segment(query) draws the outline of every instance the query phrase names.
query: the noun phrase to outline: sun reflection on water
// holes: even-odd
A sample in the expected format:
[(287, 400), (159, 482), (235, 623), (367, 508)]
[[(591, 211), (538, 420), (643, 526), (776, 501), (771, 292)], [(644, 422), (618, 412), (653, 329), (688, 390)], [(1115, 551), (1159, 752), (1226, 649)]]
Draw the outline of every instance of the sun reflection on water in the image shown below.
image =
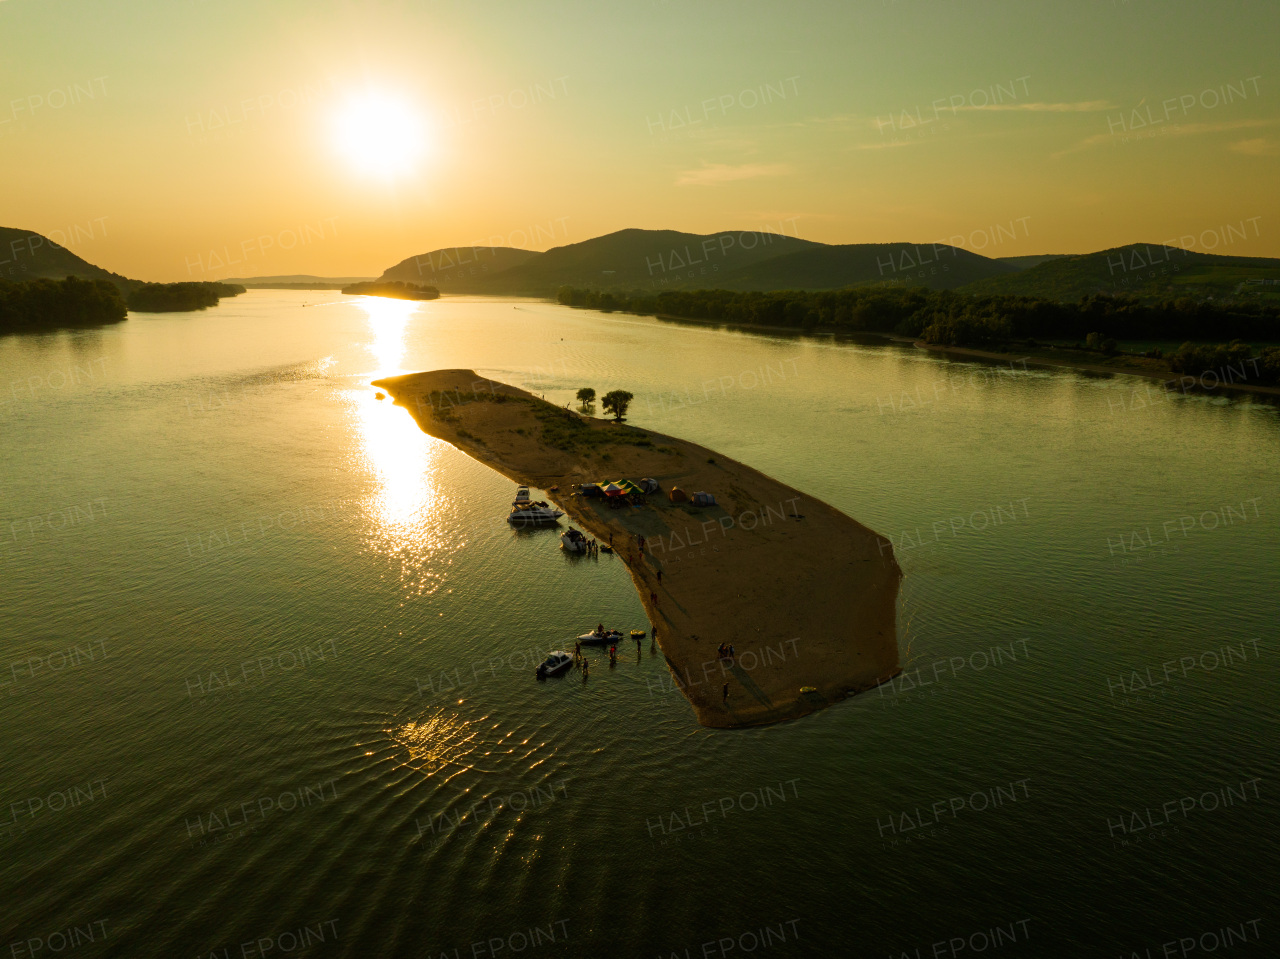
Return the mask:
[[(400, 559), (402, 581), (412, 594), (431, 593), (443, 578), (439, 554), (462, 544), (448, 543), (439, 531), (444, 527), (440, 514), (451, 507), (450, 499), (442, 494), (440, 479), (441, 442), (423, 433), (407, 412), (386, 400), (379, 401), (372, 387), (350, 391), (346, 397), (353, 409), (361, 463), (376, 482), (365, 505), (370, 546)], [(359, 306), (366, 312), (373, 338), (367, 347), (380, 367), (370, 379), (404, 372), (400, 365), (404, 355), (406, 327), (421, 303), (374, 297), (360, 297)]]
[(367, 315), (373, 340), (367, 347), (378, 363), (377, 378), (407, 372), (400, 366), (405, 349), (405, 334), (410, 318), (419, 313), (423, 305), (422, 301), (401, 300), (383, 297), (363, 296), (358, 298), (357, 304)]
[(406, 764), (427, 775), (452, 768), (474, 769), (470, 761), (472, 754), (478, 746), (478, 732), (470, 722), (441, 709), (419, 721), (409, 722), (387, 731), (392, 741), (407, 751)]

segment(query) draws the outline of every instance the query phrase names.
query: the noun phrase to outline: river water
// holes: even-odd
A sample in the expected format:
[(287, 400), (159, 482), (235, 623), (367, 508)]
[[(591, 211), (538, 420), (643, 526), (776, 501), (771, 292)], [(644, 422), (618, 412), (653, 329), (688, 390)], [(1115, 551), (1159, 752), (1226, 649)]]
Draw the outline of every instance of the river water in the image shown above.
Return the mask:
[[(756, 334), (567, 309), (547, 302), (455, 297), (417, 304), (309, 292), (252, 291), (201, 314), (137, 315), (111, 329), (0, 339), (0, 720), (0, 944), (13, 955), (150, 956), (771, 956), (1156, 955), (1169, 940), (1232, 941), (1235, 955), (1274, 954), (1275, 851), (1280, 419), (1274, 406), (1246, 399), (1163, 394), (1134, 379), (958, 362), (905, 347)], [(503, 523), (513, 484), (420, 430), (367, 384), (379, 375), (462, 366), (567, 403), (580, 386), (633, 391), (632, 422), (708, 445), (825, 500), (892, 539), (904, 575), (898, 616), (903, 678), (797, 722), (743, 731), (702, 730), (650, 643), (580, 677), (534, 682), (532, 663), (597, 622), (645, 628), (642, 609), (620, 562), (567, 560), (553, 535), (514, 533)], [(777, 636), (779, 654), (803, 656), (803, 637)]]

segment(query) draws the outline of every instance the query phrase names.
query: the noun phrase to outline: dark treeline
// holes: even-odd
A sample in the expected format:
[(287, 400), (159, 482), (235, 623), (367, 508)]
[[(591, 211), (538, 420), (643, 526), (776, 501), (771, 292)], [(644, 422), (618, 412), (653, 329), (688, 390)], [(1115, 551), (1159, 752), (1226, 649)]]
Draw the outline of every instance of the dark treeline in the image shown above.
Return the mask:
[(92, 280), (69, 277), (63, 280), (39, 279), (14, 283), (0, 281), (0, 334), (41, 331), (69, 327), (80, 327), (114, 323), (125, 320), (127, 315), (126, 303), (116, 285), (110, 281), (99, 279)]
[(439, 290), (434, 286), (396, 281), (369, 281), (351, 284), (342, 288), (341, 293), (355, 295), (367, 295), (401, 299), (422, 300), (439, 298)]
[(1280, 308), (1259, 304), (1220, 304), (1188, 298), (1152, 303), (1125, 296), (1092, 295), (1076, 303), (1063, 303), (1023, 296), (967, 294), (955, 291), (896, 287), (866, 287), (832, 291), (737, 292), (722, 290), (642, 292), (631, 294), (564, 287), (558, 293), (559, 302), (572, 306), (816, 331), (893, 333), (947, 346), (995, 346), (1015, 339), (1033, 346), (1035, 337), (1103, 345), (1101, 352), (1114, 352), (1114, 339), (1148, 339), (1232, 343), (1215, 347), (1188, 342), (1166, 359), (1174, 372), (1198, 374), (1247, 361), (1252, 381), (1280, 383), (1280, 350), (1268, 349), (1259, 354), (1243, 340), (1280, 341)]
[(1167, 357), (1168, 364), (1174, 372), (1196, 376), (1212, 373), (1230, 383), (1238, 379), (1280, 386), (1280, 348), (1263, 348), (1259, 354), (1249, 344), (1236, 340), (1228, 344), (1198, 344), (1187, 342)]
[(200, 281), (196, 282), (158, 283), (142, 283), (135, 286), (128, 293), (127, 302), (128, 308), (136, 312), (175, 312), (201, 310), (218, 304), (220, 298), (238, 295), (245, 292), (246, 288), (242, 285)]
[(626, 294), (562, 287), (558, 299), (567, 305), (791, 328), (894, 333), (944, 345), (972, 345), (1038, 337), (1084, 341), (1090, 332), (1117, 339), (1148, 339), (1222, 341), (1234, 339), (1280, 340), (1280, 307), (1249, 303), (1223, 305), (1186, 298), (1149, 304), (1127, 296), (1092, 295), (1077, 303), (1061, 303), (1024, 296), (967, 294), (955, 291), (897, 287), (866, 287), (832, 291), (739, 292), (715, 290)]

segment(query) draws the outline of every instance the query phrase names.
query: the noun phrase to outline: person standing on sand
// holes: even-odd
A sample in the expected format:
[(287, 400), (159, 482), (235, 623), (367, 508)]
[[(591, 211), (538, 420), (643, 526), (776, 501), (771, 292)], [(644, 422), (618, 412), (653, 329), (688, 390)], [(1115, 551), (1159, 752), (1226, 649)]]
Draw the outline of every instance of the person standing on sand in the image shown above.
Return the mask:
[(663, 574), (661, 568), (657, 572), (657, 581), (660, 585), (662, 581), (662, 576)]
[(722, 694), (722, 705), (727, 704), (727, 700), (729, 692), (729, 685), (727, 682), (723, 685)]

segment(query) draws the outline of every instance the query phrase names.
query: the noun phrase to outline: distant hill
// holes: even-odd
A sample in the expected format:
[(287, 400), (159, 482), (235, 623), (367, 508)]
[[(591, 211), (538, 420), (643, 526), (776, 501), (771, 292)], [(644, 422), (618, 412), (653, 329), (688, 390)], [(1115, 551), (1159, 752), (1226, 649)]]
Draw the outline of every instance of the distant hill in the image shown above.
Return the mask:
[(0, 280), (12, 282), (42, 278), (61, 279), (70, 276), (88, 279), (103, 279), (111, 281), (124, 290), (134, 282), (92, 264), (35, 231), (12, 228), (0, 227)]
[(628, 229), (539, 253), (489, 248), (441, 250), (406, 260), (384, 272), (382, 279), (432, 283), (445, 292), (552, 295), (562, 286), (624, 291), (721, 288), (738, 290), (829, 289), (868, 284), (953, 288), (980, 279), (1014, 272), (1017, 267), (949, 246), (900, 243), (833, 246), (772, 232), (728, 231), (705, 235), (659, 230)]
[(1061, 258), (1071, 254), (1045, 254), (1041, 255), (1031, 255), (994, 258), (999, 261), (1014, 266), (1019, 269), (1026, 269), (1047, 261)]
[(250, 289), (301, 289), (305, 290), (324, 289), (339, 289), (352, 283), (371, 281), (374, 277), (326, 277), (307, 275), (283, 275), (281, 276), (265, 276), (242, 278), (229, 278), (221, 282), (232, 284), (237, 284)]
[(408, 258), (388, 269), (377, 279), (382, 282), (401, 282), (433, 286), (444, 292), (475, 292), (494, 276), (542, 255), (537, 252), (504, 247), (482, 247), (477, 246), (439, 249)]
[(734, 270), (788, 252), (820, 245), (783, 234), (746, 231), (731, 231), (707, 235), (667, 231), (628, 229), (539, 253), (524, 263), (488, 278), (477, 291), (489, 293), (525, 293), (552, 296), (561, 285), (571, 285), (633, 290), (640, 289), (701, 288), (722, 285), (724, 276)]
[(1147, 299), (1168, 299), (1187, 297), (1198, 299), (1230, 297), (1245, 294), (1280, 295), (1280, 259), (1225, 256), (1195, 252), (1157, 244), (1132, 244), (1094, 253), (1066, 256), (1046, 261), (1021, 271), (975, 281), (962, 288), (967, 293), (1022, 295), (1072, 303), (1092, 294), (1128, 294)]
[(720, 285), (730, 290), (819, 290), (870, 285), (901, 286), (922, 286), (934, 289), (951, 289), (979, 279), (1013, 273), (1016, 267), (955, 247), (939, 244), (892, 243), (888, 244), (815, 245), (730, 272), (722, 278)]

